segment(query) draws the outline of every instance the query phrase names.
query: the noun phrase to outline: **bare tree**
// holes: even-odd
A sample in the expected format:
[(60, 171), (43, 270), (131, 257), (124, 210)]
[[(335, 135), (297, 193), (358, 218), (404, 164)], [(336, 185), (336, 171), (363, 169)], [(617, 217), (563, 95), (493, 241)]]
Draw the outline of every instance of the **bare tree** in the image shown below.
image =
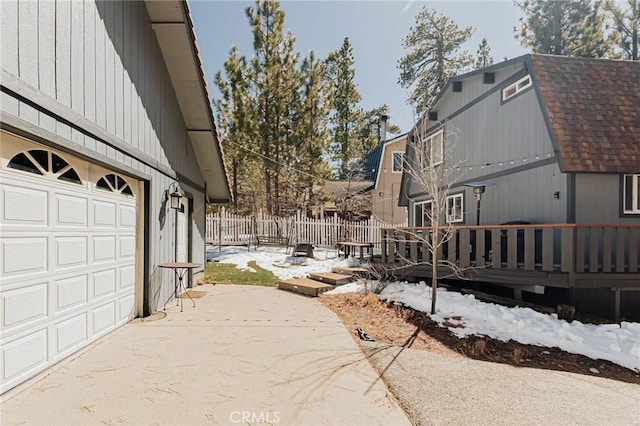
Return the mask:
[(407, 157), (403, 165), (404, 171), (410, 178), (412, 185), (411, 189), (413, 193), (425, 194), (425, 203), (421, 212), (423, 228), (398, 228), (394, 230), (394, 243), (410, 240), (419, 244), (428, 252), (428, 256), (418, 261), (400, 251), (392, 254), (398, 256), (403, 266), (394, 267), (378, 273), (386, 277), (395, 270), (418, 266), (430, 267), (432, 293), (431, 314), (436, 313), (436, 304), (437, 286), (441, 268), (445, 267), (452, 272), (446, 276), (461, 276), (464, 269), (446, 259), (443, 253), (456, 231), (453, 224), (455, 218), (463, 216), (462, 204), (449, 196), (452, 185), (461, 177), (462, 161), (452, 159), (451, 154), (459, 135), (445, 123), (437, 130), (427, 133), (426, 119), (416, 125), (407, 143)]

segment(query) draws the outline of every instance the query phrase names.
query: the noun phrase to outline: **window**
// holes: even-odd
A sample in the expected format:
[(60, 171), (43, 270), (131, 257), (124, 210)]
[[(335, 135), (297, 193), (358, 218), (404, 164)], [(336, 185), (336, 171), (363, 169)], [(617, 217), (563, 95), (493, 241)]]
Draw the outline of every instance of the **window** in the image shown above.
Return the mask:
[(9, 162), (8, 167), (26, 172), (76, 184), (83, 184), (78, 174), (68, 162), (56, 154), (46, 150), (36, 149), (20, 153), (14, 156)]
[(442, 129), (437, 132), (426, 138), (423, 145), (423, 151), (425, 154), (423, 168), (431, 165), (435, 166), (443, 162), (443, 131)]
[(403, 170), (403, 168), (404, 152), (400, 151), (395, 151), (392, 153), (393, 157), (393, 162), (392, 169), (393, 173), (401, 173)]
[(531, 77), (527, 75), (516, 82), (503, 89), (502, 100), (505, 101), (513, 97), (519, 93), (532, 86), (532, 82)]
[(624, 214), (640, 214), (640, 174), (636, 174), (632, 175), (623, 175), (623, 210)]
[(431, 217), (432, 201), (414, 202), (414, 219), (413, 217), (414, 225), (412, 226), (420, 227), (424, 227), (431, 226)]
[(106, 191), (120, 193), (124, 195), (130, 196), (134, 196), (130, 186), (122, 177), (115, 174), (108, 174), (99, 179), (96, 184), (96, 188)]
[(462, 81), (454, 81), (453, 84), (453, 92), (462, 92)]
[(438, 119), (438, 115), (437, 111), (431, 111), (428, 113), (428, 117), (429, 121), (437, 121)]
[(446, 219), (447, 223), (463, 222), (463, 193), (459, 193), (451, 196), (447, 196), (446, 200), (447, 210)]

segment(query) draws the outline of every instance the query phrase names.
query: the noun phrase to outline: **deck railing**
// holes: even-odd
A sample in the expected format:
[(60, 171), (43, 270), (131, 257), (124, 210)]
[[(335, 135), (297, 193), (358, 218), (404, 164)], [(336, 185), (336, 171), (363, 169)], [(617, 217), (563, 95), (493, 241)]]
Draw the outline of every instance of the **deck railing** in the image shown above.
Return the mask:
[[(539, 224), (531, 225), (459, 226), (450, 229), (449, 238), (438, 250), (439, 263), (454, 265), (460, 268), (479, 267), (497, 269), (553, 272), (596, 273), (639, 273), (640, 225), (576, 224)], [(433, 260), (428, 244), (433, 229), (428, 227), (415, 228), (382, 228), (382, 262), (388, 265), (407, 265), (432, 264)]]

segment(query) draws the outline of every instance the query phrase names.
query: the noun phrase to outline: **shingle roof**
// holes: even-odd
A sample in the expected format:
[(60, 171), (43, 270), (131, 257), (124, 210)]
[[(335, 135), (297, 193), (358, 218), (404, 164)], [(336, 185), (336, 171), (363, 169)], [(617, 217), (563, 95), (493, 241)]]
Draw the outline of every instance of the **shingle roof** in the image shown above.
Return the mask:
[(640, 173), (640, 62), (576, 58), (531, 54), (530, 58), (534, 74), (545, 111), (558, 148), (563, 171), (584, 172)]

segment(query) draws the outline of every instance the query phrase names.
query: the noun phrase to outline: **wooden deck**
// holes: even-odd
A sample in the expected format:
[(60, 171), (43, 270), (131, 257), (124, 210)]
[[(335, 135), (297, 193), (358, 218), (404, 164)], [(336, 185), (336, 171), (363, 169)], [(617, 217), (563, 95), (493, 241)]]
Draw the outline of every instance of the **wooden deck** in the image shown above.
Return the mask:
[[(640, 225), (567, 224), (463, 226), (453, 228), (450, 239), (443, 244), (438, 254), (439, 273), (450, 275), (456, 270), (459, 277), (472, 280), (515, 284), (581, 288), (640, 288)], [(404, 276), (430, 276), (430, 266), (433, 262), (432, 253), (427, 249), (432, 228), (382, 229), (382, 264)]]

